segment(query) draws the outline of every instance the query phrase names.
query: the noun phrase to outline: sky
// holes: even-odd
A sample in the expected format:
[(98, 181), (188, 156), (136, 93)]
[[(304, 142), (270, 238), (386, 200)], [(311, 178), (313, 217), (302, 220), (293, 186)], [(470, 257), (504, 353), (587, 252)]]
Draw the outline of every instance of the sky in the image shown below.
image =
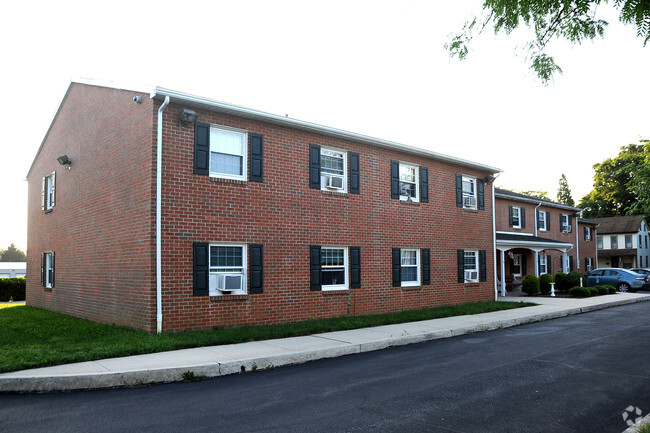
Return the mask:
[(549, 51), (565, 72), (545, 87), (530, 70), (520, 48), (531, 36), (525, 30), (497, 37), (489, 30), (473, 42), (467, 61), (451, 60), (443, 45), (468, 19), (481, 12), (481, 1), (385, 0), (357, 1), (222, 0), (182, 2), (137, 0), (104, 2), (24, 0), (5, 4), (0, 21), (2, 91), (0, 95), (0, 249), (12, 243), (25, 251), (27, 227), (27, 185), (24, 179), (71, 80), (90, 79), (144, 91), (158, 86), (450, 155), (502, 169), (495, 186), (521, 191), (545, 191), (555, 200), (561, 174), (565, 174), (576, 203), (593, 188), (593, 165), (618, 154), (621, 147), (650, 137), (650, 44), (645, 49), (633, 26), (620, 25), (616, 10), (601, 6), (598, 13), (610, 22), (604, 37), (575, 46), (563, 41), (553, 41)]

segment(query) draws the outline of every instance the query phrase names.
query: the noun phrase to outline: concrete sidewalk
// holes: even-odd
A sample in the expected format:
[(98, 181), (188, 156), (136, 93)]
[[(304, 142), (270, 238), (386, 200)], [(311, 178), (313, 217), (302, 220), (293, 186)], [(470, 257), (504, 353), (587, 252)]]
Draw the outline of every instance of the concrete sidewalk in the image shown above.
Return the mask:
[(0, 374), (0, 392), (44, 392), (142, 385), (147, 383), (181, 381), (184, 373), (189, 371), (198, 376), (213, 377), (301, 363), (309, 361), (371, 351), (396, 346), (503, 328), (582, 313), (632, 303), (650, 300), (650, 294), (618, 293), (616, 294), (583, 299), (572, 298), (522, 297), (499, 297), (500, 301), (535, 302), (537, 306), (466, 316), (462, 316), (361, 329), (333, 332), (300, 337), (189, 349), (145, 355), (108, 359)]

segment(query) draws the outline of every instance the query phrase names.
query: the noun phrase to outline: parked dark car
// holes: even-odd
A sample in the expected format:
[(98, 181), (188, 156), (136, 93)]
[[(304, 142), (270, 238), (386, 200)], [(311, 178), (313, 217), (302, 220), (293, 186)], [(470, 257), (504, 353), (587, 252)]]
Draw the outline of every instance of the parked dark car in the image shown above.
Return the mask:
[(645, 276), (646, 278), (646, 283), (643, 287), (642, 290), (650, 290), (650, 268), (632, 268), (631, 271), (638, 273)]
[(619, 292), (635, 292), (642, 289), (648, 281), (645, 275), (642, 275), (627, 269), (619, 268), (600, 268), (587, 273), (587, 286), (590, 287), (601, 285), (610, 285), (616, 287)]

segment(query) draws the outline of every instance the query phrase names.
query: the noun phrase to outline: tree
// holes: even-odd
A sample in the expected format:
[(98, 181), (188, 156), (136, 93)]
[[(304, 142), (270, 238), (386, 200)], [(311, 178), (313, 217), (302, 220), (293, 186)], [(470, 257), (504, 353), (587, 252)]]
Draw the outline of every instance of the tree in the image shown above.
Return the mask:
[(607, 159), (601, 163), (593, 166), (595, 172), (594, 177), (594, 189), (580, 201), (579, 207), (590, 210), (585, 211), (584, 216), (588, 217), (607, 217), (612, 216), (641, 214), (645, 215), (647, 220), (650, 215), (650, 200), (648, 180), (650, 173), (650, 140), (640, 140), (641, 144), (631, 144), (622, 147), (617, 157)]
[(6, 250), (1, 250), (0, 258), (0, 262), (26, 262), (26, 255), (23, 251), (18, 249), (12, 242)]
[(548, 193), (545, 191), (537, 191), (534, 190), (530, 191), (518, 191), (522, 194), (541, 199), (545, 200), (552, 201), (548, 196)]
[[(496, 35), (502, 32), (508, 35), (522, 24), (534, 32), (533, 38), (524, 48), (531, 68), (545, 85), (558, 73), (562, 74), (562, 69), (555, 62), (554, 58), (545, 52), (549, 43), (552, 39), (565, 39), (574, 44), (593, 39), (597, 36), (603, 37), (608, 22), (597, 17), (598, 7), (609, 0), (483, 0), (483, 15), (480, 19), (476, 17), (465, 23), (461, 33), (452, 35), (450, 41), (445, 44), (445, 49), (449, 51), (451, 57), (466, 58), (470, 41), (487, 27), (492, 26)], [(637, 25), (637, 36), (643, 38), (644, 47), (650, 39), (650, 0), (612, 0), (614, 7), (620, 10), (619, 18), (622, 23)]]
[(575, 206), (575, 203), (572, 197), (571, 191), (568, 184), (565, 174), (563, 173), (559, 181), (559, 186), (557, 194), (557, 202), (563, 204), (571, 206)]

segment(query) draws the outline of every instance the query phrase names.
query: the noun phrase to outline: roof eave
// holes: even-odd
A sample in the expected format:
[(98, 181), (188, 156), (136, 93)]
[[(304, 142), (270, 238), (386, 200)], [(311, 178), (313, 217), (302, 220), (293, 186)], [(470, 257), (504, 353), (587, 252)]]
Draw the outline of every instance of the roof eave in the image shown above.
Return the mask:
[(535, 204), (539, 204), (562, 209), (568, 210), (574, 212), (580, 212), (584, 209), (553, 202), (543, 199), (538, 199), (534, 197), (529, 198), (511, 195), (506, 193), (495, 192), (495, 197), (528, 203)]
[(247, 108), (159, 87), (155, 87), (151, 94), (151, 98), (160, 99), (169, 96), (172, 102), (183, 103), (191, 106), (209, 110), (289, 127), (329, 136), (353, 141), (399, 151), (428, 157), (436, 160), (474, 169), (492, 174), (501, 173), (501, 169), (434, 152), (368, 136), (300, 120)]

